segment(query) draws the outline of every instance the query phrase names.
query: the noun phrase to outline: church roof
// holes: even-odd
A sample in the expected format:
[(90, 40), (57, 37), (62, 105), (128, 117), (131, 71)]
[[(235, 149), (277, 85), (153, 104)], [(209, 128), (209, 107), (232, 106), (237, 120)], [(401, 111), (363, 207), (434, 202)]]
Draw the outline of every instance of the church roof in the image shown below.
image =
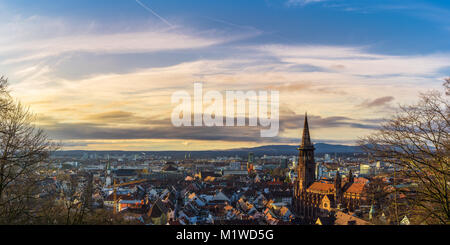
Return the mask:
[(349, 193), (355, 193), (359, 194), (363, 193), (365, 185), (366, 184), (360, 183), (354, 183), (344, 192)]
[(160, 217), (163, 213), (167, 213), (168, 211), (167, 207), (163, 204), (159, 198), (152, 206), (148, 213), (148, 216), (151, 217), (155, 218)]
[(334, 191), (335, 187), (334, 188), (334, 184), (331, 183), (315, 182), (306, 190), (310, 191), (319, 192), (327, 192)]
[(225, 201), (230, 202), (230, 200), (224, 193), (220, 192), (218, 192), (212, 199), (212, 201)]

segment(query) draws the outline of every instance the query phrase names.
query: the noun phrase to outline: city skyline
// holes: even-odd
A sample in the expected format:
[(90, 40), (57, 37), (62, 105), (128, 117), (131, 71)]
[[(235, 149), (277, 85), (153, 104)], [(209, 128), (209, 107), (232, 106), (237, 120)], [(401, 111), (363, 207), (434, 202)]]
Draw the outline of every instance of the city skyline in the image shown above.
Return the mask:
[[(306, 110), (313, 130), (312, 140), (316, 143), (354, 144), (356, 139), (374, 131), (383, 118), (391, 116), (398, 104), (409, 104), (417, 100), (418, 93), (433, 89), (441, 90), (444, 77), (448, 76), (450, 60), (450, 48), (446, 41), (450, 36), (449, 4), (436, 1), (382, 1), (375, 3), (368, 1), (317, 1), (301, 0), (255, 1), (237, 4), (232, 1), (198, 1), (191, 3), (180, 1), (77, 1), (61, 3), (50, 1), (0, 1), (0, 12), (9, 21), (0, 27), (0, 51), (2, 74), (9, 78), (12, 94), (36, 113), (38, 126), (44, 129), (52, 139), (61, 140), (65, 150), (176, 150), (185, 151), (226, 149), (275, 144), (298, 144)], [(176, 128), (171, 125), (170, 115), (174, 106), (170, 102), (171, 94), (179, 90), (193, 91), (194, 82), (202, 82), (206, 90), (280, 90), (280, 135), (273, 138), (260, 138), (260, 129), (246, 127), (224, 128)]]

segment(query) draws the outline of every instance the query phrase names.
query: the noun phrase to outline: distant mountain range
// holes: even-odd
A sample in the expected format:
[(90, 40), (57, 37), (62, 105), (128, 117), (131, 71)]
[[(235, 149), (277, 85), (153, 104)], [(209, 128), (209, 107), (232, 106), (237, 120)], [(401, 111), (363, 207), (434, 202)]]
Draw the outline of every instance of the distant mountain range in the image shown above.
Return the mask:
[[(56, 156), (60, 156), (81, 157), (86, 154), (96, 154), (102, 156), (106, 154), (117, 155), (130, 155), (146, 153), (146, 154), (169, 155), (177, 159), (183, 159), (185, 155), (190, 153), (192, 158), (214, 157), (221, 156), (228, 156), (226, 157), (235, 156), (246, 157), (249, 152), (253, 152), (256, 156), (271, 155), (298, 155), (298, 146), (292, 145), (266, 145), (268, 146), (263, 146), (251, 148), (243, 148), (226, 150), (194, 151), (189, 152), (187, 151), (81, 151), (59, 151), (53, 154)], [(322, 143), (315, 144), (315, 154), (342, 154), (361, 153), (362, 149), (358, 146), (337, 145)]]
[[(294, 154), (294, 155), (298, 153), (298, 146), (288, 145), (266, 145), (268, 146), (263, 146), (251, 148), (235, 149), (230, 151), (245, 151), (250, 152), (267, 154), (268, 155), (273, 155), (270, 153), (276, 153), (280, 154), (280, 152), (291, 155)], [(355, 153), (362, 152), (362, 149), (358, 146), (336, 145), (329, 144), (323, 143), (318, 143), (314, 145), (315, 147), (315, 153)]]

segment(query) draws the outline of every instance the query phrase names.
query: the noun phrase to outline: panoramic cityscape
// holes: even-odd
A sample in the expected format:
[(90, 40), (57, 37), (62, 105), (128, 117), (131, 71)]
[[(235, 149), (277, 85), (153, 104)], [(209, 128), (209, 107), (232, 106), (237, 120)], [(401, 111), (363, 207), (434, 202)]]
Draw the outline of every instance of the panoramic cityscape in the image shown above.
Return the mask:
[[(450, 225), (450, 122), (450, 4), (444, 1), (292, 0), (226, 1), (133, 0), (107, 1), (0, 0), (0, 11), (4, 20), (0, 26), (0, 225), (95, 225), (208, 227), (213, 226), (253, 227), (380, 226)], [(187, 233), (183, 230), (172, 237), (181, 240), (208, 240), (217, 235)], [(274, 239), (270, 230), (247, 230), (262, 241)], [(227, 238), (243, 234), (220, 233)]]
[[(51, 195), (48, 191), (66, 191), (75, 182), (74, 191), (79, 195), (80, 209), (85, 205), (86, 210), (106, 210), (120, 215), (123, 223), (166, 225), (269, 225), (312, 224), (329, 225), (410, 224), (410, 219), (417, 217), (403, 206), (407, 204), (406, 196), (399, 190), (418, 187), (417, 183), (407, 178), (392, 178), (396, 167), (388, 162), (371, 158), (356, 147), (348, 149), (328, 144), (329, 153), (314, 154), (314, 146), (310, 139), (309, 122), (305, 121), (302, 137), (299, 141), (299, 154), (274, 155), (270, 153), (281, 152), (282, 147), (262, 149), (256, 154), (250, 149), (219, 152), (180, 152), (176, 154), (168, 152), (94, 152), (83, 151), (59, 152), (52, 157), (51, 172), (41, 196)], [(304, 191), (312, 196), (305, 195), (298, 184), (304, 180)], [(88, 192), (88, 199), (83, 202), (83, 194)], [(70, 179), (59, 179), (60, 176), (70, 176)], [(307, 172), (306, 168), (312, 168), (311, 172)], [(394, 193), (393, 189), (398, 189), (398, 194)], [(311, 159), (305, 158), (310, 153)], [(398, 198), (394, 204), (394, 198)]]

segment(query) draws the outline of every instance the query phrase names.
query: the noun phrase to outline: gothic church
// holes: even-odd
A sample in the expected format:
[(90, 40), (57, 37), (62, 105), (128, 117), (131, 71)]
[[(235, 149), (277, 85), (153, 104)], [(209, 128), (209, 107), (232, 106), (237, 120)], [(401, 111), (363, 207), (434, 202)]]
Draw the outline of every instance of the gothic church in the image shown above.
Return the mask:
[(294, 188), (293, 209), (298, 217), (308, 223), (314, 223), (318, 217), (327, 217), (333, 212), (337, 210), (345, 209), (349, 211), (353, 211), (359, 208), (363, 199), (364, 184), (358, 183), (354, 183), (353, 175), (351, 171), (345, 183), (343, 181), (338, 171), (333, 182), (316, 180), (315, 176), (316, 164), (314, 156), (315, 147), (311, 141), (307, 115), (305, 115), (304, 129), (301, 144), (299, 148), (299, 156), (297, 168), (297, 177)]

